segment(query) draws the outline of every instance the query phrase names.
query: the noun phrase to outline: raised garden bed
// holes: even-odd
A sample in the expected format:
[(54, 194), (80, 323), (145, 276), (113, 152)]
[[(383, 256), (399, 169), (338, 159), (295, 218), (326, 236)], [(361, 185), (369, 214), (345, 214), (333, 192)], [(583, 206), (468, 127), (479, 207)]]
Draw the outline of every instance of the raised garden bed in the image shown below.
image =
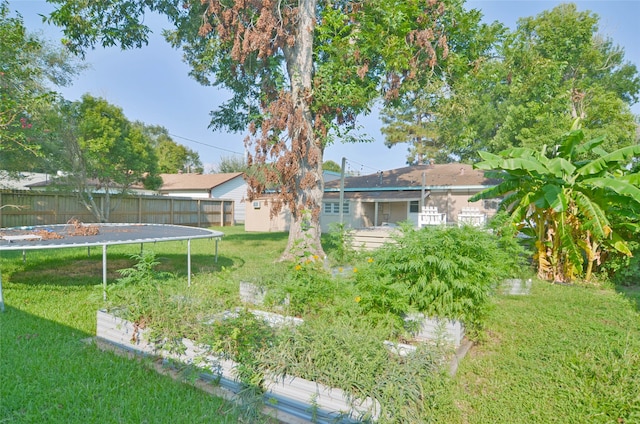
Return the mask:
[(456, 348), (460, 347), (465, 335), (464, 325), (459, 320), (446, 320), (435, 318), (427, 317), (423, 314), (409, 314), (405, 321), (412, 321), (417, 323), (418, 329), (414, 336), (415, 341), (444, 341), (450, 343)]
[[(361, 417), (369, 412), (376, 419), (380, 409), (376, 401), (368, 398), (361, 401), (352, 399), (341, 389), (327, 387), (321, 384), (300, 378), (287, 376), (279, 379), (267, 378), (264, 385), (266, 389), (264, 396), (265, 406), (272, 408), (281, 422), (300, 422), (294, 419), (326, 423), (348, 423), (359, 422)], [(156, 355), (199, 367), (203, 378), (218, 381), (221, 387), (236, 394), (242, 388), (235, 375), (236, 362), (209, 354), (206, 346), (200, 346), (187, 339), (181, 340), (184, 348), (180, 353), (166, 351), (149, 341), (149, 328), (139, 329), (135, 324), (104, 311), (97, 311), (97, 338), (127, 350), (149, 355)], [(268, 314), (267, 319), (272, 322), (291, 322), (285, 318), (274, 319), (272, 314)]]

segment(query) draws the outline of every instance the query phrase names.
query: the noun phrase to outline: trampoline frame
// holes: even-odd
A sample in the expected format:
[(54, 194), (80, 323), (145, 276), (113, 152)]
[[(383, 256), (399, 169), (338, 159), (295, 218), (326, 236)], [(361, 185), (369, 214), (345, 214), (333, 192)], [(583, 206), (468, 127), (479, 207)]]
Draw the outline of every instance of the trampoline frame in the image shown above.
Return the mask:
[[(29, 227), (0, 228), (0, 233), (6, 235), (0, 236), (0, 251), (8, 250), (23, 250), (23, 261), (28, 250), (102, 246), (103, 284), (103, 299), (106, 300), (107, 277), (107, 246), (112, 245), (143, 243), (187, 240), (187, 263), (188, 285), (191, 285), (191, 239), (215, 239), (215, 263), (218, 258), (218, 242), (225, 234), (221, 232), (203, 228), (191, 227), (168, 224), (104, 224), (85, 224), (86, 227), (97, 227), (100, 232), (96, 235), (69, 235), (68, 230), (73, 227), (67, 224), (45, 225)], [(38, 236), (34, 237), (33, 233), (41, 230), (62, 235), (63, 239), (38, 240)], [(136, 235), (136, 231), (140, 234), (143, 229), (150, 233), (137, 238), (127, 237), (106, 237), (107, 234), (127, 234)], [(2, 273), (0, 268), (0, 312), (5, 311), (2, 287)], [(174, 234), (150, 236), (161, 232), (163, 230), (169, 230)]]

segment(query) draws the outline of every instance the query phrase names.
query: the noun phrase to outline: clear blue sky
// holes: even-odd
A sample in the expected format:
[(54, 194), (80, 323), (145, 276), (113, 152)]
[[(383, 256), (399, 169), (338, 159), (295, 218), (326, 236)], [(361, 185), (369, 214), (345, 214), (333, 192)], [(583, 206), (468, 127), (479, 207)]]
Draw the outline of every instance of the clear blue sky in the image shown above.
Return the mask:
[[(219, 163), (221, 157), (244, 152), (244, 134), (213, 132), (208, 129), (209, 113), (226, 98), (226, 94), (209, 87), (203, 87), (188, 77), (189, 68), (181, 60), (181, 52), (170, 48), (160, 35), (162, 20), (158, 17), (156, 33), (151, 37), (149, 45), (138, 50), (124, 51), (98, 48), (88, 53), (85, 59), (91, 66), (77, 78), (73, 85), (60, 90), (66, 99), (77, 100), (85, 93), (101, 97), (122, 108), (128, 120), (138, 120), (151, 125), (160, 125), (168, 129), (176, 141), (198, 152), (203, 163), (207, 166)], [(338, 163), (346, 156), (349, 169), (366, 174), (405, 166), (406, 146), (399, 145), (391, 149), (385, 147), (377, 115), (361, 118), (360, 125), (375, 142), (370, 144), (338, 144), (327, 147), (324, 158)], [(640, 68), (640, 0), (612, 1), (600, 0), (596, 1), (576, 1), (579, 10), (591, 10), (600, 16), (600, 32), (624, 48), (626, 59)], [(533, 0), (467, 0), (467, 7), (481, 9), (486, 22), (499, 21), (514, 29), (518, 18), (532, 16), (563, 2), (557, 1)], [(10, 9), (21, 13), (28, 29), (33, 32), (40, 32), (45, 38), (55, 41), (61, 38), (59, 29), (43, 25), (39, 14), (48, 14), (53, 8), (43, 0), (10, 0)], [(633, 112), (640, 115), (640, 104), (633, 106)]]

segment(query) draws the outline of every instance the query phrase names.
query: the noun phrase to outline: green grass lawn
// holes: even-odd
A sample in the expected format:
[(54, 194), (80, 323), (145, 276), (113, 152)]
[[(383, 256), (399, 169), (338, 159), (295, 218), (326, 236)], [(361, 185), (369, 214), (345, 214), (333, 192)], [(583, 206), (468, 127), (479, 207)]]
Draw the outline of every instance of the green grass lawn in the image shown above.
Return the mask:
[[(433, 423), (640, 423), (640, 318), (637, 301), (637, 287), (626, 288), (626, 296), (613, 290), (555, 285), (536, 281), (530, 296), (496, 296), (488, 316), (482, 339), (464, 358), (454, 378), (441, 377), (443, 388), (435, 398), (430, 397)], [(95, 311), (103, 306), (102, 293), (101, 252), (95, 248), (88, 257), (86, 249), (47, 250), (27, 252), (27, 260), (23, 264), (21, 252), (3, 252), (0, 261), (7, 310), (0, 318), (0, 423), (143, 423), (224, 423), (239, 422), (230, 404), (184, 383), (156, 373), (150, 359), (135, 361), (101, 350), (83, 341), (95, 334)], [(208, 240), (193, 240), (192, 247), (193, 287), (206, 289), (211, 276), (227, 273), (235, 279), (251, 279), (283, 272), (274, 262), (286, 244), (286, 233), (259, 234), (244, 233), (242, 227), (215, 228), (226, 234), (219, 246), (219, 261), (213, 261), (214, 243)], [(169, 242), (144, 246), (157, 254), (163, 270), (175, 272), (186, 286), (186, 242)], [(117, 270), (132, 266), (130, 255), (141, 252), (139, 245), (109, 247), (109, 281), (119, 277)]]
[(455, 422), (476, 423), (640, 423), (640, 316), (630, 300), (612, 290), (555, 285), (537, 283), (529, 296), (511, 296), (499, 297), (489, 317), (484, 342), (472, 349), (461, 365), (454, 381), (455, 387), (453, 396), (460, 412)]

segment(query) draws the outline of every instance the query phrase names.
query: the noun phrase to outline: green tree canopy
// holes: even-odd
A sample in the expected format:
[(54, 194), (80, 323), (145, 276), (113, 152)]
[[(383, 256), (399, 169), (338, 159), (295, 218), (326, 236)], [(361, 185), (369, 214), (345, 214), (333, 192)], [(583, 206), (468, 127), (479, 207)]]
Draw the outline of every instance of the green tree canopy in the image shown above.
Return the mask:
[(47, 108), (50, 103), (54, 102), (57, 96), (48, 86), (53, 85), (63, 86), (70, 82), (70, 78), (81, 69), (67, 51), (50, 45), (40, 38), (28, 32), (20, 15), (11, 17), (7, 1), (0, 1), (0, 169), (11, 172), (29, 171), (36, 167), (37, 156), (41, 155), (41, 149), (38, 141), (43, 129), (39, 116), (42, 110)]
[(337, 163), (331, 160), (326, 160), (328, 161), (324, 161), (322, 168), (325, 171), (337, 172), (341, 172), (341, 166)]
[(247, 172), (248, 168), (246, 160), (240, 155), (236, 155), (232, 156), (222, 156), (215, 170), (219, 173), (224, 173)]
[(150, 140), (150, 142), (154, 149), (155, 154), (158, 159), (158, 172), (163, 173), (176, 173), (180, 172), (197, 173), (202, 173), (204, 169), (198, 153), (174, 141), (165, 127), (154, 125), (147, 125), (141, 122), (137, 121), (133, 125), (139, 128)]
[(563, 4), (536, 16), (520, 19), (516, 30), (508, 35), (497, 49), (499, 54), (492, 60), (487, 61), (465, 77), (457, 79), (451, 87), (451, 95), (443, 105), (438, 116), (438, 135), (448, 151), (464, 159), (477, 159), (477, 152), (482, 150), (496, 153), (510, 147), (525, 147), (539, 150), (544, 145), (553, 145), (576, 118), (581, 119), (583, 130), (587, 138), (606, 135), (605, 149), (615, 149), (634, 143), (636, 126), (629, 106), (637, 102), (640, 89), (640, 79), (635, 65), (625, 62), (623, 49), (614, 45), (612, 41), (598, 33), (598, 16), (590, 11), (578, 11), (574, 4)]
[[(50, 132), (49, 140), (45, 144), (52, 164), (65, 174), (58, 181), (61, 186), (71, 188), (78, 196), (81, 201), (94, 215), (98, 222), (108, 222), (111, 205), (111, 195), (124, 193), (135, 184), (142, 184), (149, 189), (157, 189), (161, 183), (157, 176), (157, 159), (149, 139), (138, 125), (133, 125), (124, 115), (121, 109), (100, 98), (96, 98), (87, 94), (78, 102), (60, 102), (56, 111), (48, 116)], [(98, 204), (92, 195), (97, 192), (104, 193), (104, 203)]]
[(249, 166), (262, 167), (261, 178), (248, 177), (252, 195), (260, 194), (266, 186), (280, 186), (274, 207), (288, 206), (292, 217), (287, 248), (282, 258), (296, 258), (303, 254), (322, 254), (319, 220), (323, 192), (322, 159), (325, 146), (331, 141), (329, 134), (348, 134), (354, 127), (356, 115), (368, 112), (376, 99), (395, 99), (399, 94), (403, 83), (421, 77), (421, 73), (430, 71), (447, 49), (442, 20), (444, 9), (440, 3), (428, 0), (394, 1), (331, 1), (316, 0), (247, 2), (242, 0), (166, 0), (91, 2), (75, 0), (48, 0), (58, 6), (48, 20), (63, 27), (70, 49), (80, 51), (98, 44), (105, 46), (117, 45), (123, 48), (139, 47), (146, 43), (149, 30), (144, 23), (144, 13), (150, 10), (166, 15), (175, 28), (164, 33), (173, 46), (183, 49), (193, 77), (203, 84), (211, 84), (229, 89), (232, 97), (212, 114), (212, 127), (238, 131), (250, 130)]
[(394, 101), (387, 104), (381, 111), (383, 126), (381, 130), (385, 138), (385, 145), (390, 148), (396, 145), (404, 143), (408, 145), (407, 164), (420, 164), (435, 160), (439, 162), (447, 161), (448, 149), (439, 135), (437, 125), (441, 103), (449, 97), (451, 87), (461, 78), (465, 78), (476, 71), (478, 67), (495, 56), (495, 47), (504, 34), (505, 28), (497, 22), (489, 25), (481, 23), (482, 15), (477, 9), (465, 10), (463, 0), (443, 0), (445, 11), (442, 17), (447, 35), (448, 49), (446, 58), (441, 57), (436, 65), (429, 74), (425, 74), (423, 80), (414, 80), (404, 86), (400, 96)]

